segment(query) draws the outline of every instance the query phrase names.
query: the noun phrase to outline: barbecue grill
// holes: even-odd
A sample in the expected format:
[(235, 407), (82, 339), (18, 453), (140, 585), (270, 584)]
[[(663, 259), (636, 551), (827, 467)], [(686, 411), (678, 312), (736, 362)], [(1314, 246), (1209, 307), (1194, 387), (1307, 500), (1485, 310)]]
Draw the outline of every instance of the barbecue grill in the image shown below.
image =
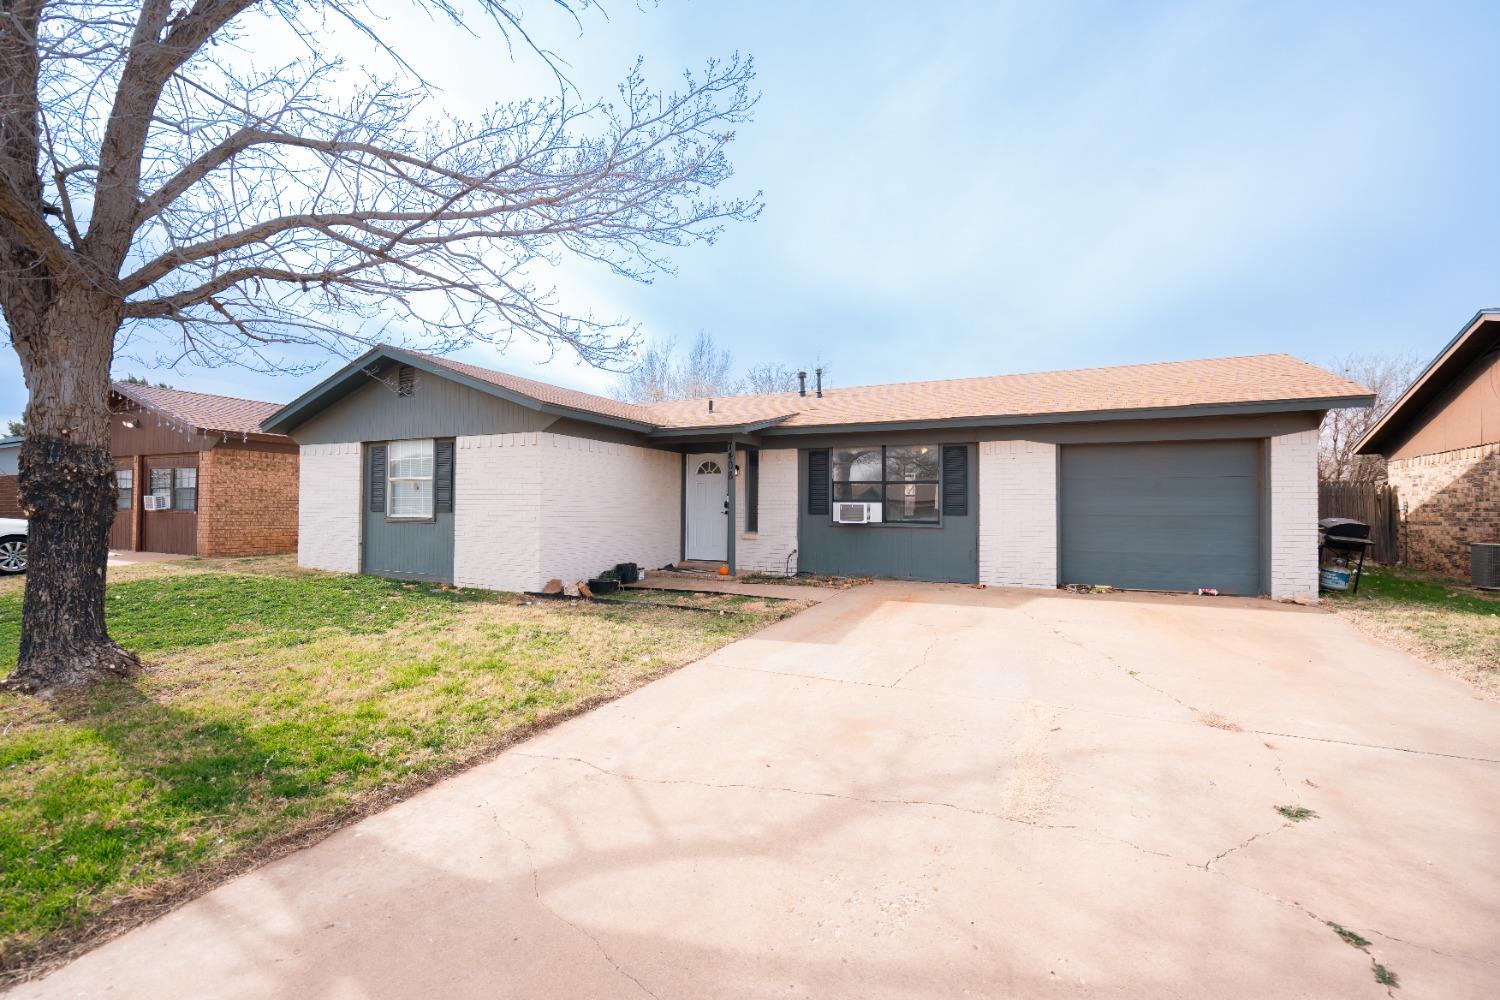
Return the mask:
[(1374, 543), (1369, 537), (1370, 527), (1367, 523), (1348, 518), (1332, 517), (1320, 520), (1319, 561), (1320, 566), (1325, 552), (1332, 553), (1347, 566), (1357, 553), (1352, 592), (1357, 595), (1365, 555)]

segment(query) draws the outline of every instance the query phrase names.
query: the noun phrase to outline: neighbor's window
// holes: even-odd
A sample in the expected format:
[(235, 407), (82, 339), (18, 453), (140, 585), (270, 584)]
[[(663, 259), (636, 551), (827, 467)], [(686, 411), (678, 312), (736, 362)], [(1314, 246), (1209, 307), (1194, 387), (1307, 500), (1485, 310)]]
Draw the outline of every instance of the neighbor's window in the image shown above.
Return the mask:
[(132, 510), (133, 492), (133, 469), (117, 469), (114, 474), (117, 491), (117, 510)]
[(388, 447), (387, 467), (388, 487), (387, 516), (394, 519), (429, 519), (434, 516), (433, 495), (434, 440), (392, 441)]
[(907, 445), (903, 446), (876, 446), (832, 450), (833, 501), (856, 502), (877, 502), (883, 504), (882, 519), (887, 522), (936, 523), (940, 520), (938, 503), (941, 447), (934, 445)]
[(174, 478), (174, 486), (172, 504), (172, 509), (179, 511), (192, 511), (196, 510), (197, 471), (196, 467), (182, 467), (173, 470)]
[(149, 473), (149, 479), (150, 495), (163, 497), (167, 498), (169, 508), (172, 491), (173, 470), (169, 468), (152, 468)]

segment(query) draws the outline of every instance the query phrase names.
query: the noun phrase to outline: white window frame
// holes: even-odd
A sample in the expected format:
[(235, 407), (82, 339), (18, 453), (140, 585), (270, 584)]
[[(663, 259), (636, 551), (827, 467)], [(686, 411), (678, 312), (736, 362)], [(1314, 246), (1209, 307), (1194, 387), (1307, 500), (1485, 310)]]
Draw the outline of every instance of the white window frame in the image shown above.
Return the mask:
[[(435, 473), (436, 469), (435, 438), (388, 441), (386, 460), (386, 519), (396, 521), (432, 521), (435, 517)], [(425, 513), (395, 513), (393, 509), (397, 483), (410, 484), (426, 484), (423, 494), (427, 500)], [(400, 456), (400, 460), (419, 456), (424, 445), (428, 472), (426, 476), (408, 475), (394, 475), (400, 450), (409, 453)]]

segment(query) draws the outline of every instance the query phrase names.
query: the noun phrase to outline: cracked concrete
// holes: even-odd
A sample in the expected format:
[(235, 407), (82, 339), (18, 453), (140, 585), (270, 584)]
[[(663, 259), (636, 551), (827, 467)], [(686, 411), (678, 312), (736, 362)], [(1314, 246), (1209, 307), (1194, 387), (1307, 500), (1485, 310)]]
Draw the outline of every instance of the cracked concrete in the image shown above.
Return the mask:
[[(1323, 613), (1261, 602), (1130, 595), (1088, 596), (881, 583), (837, 593), (824, 603), (208, 895), (15, 992), (19, 996), (679, 998), (1045, 996), (1381, 997), (1373, 962), (1400, 974), (1400, 997), (1486, 998), (1500, 994), (1500, 708)], [(1016, 779), (1027, 766), (1047, 774), (1046, 792), (1014, 816)], [(1204, 727), (1195, 704), (1236, 719), (1242, 732)], [(1319, 818), (1284, 824), (1270, 810), (1303, 803)], [(1326, 925), (1331, 919), (1366, 936), (1369, 948), (1350, 947)]]

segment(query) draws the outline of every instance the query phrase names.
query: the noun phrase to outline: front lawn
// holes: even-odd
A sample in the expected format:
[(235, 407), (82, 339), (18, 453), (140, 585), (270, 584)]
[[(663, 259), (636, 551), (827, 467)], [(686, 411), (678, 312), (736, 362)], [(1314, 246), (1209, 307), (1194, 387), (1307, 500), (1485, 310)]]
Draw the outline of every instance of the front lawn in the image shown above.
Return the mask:
[(1500, 596), (1478, 591), (1465, 582), (1439, 577), (1413, 569), (1378, 567), (1367, 569), (1358, 595), (1329, 594), (1328, 606), (1363, 630), (1448, 669), (1488, 695), (1500, 697)]
[[(113, 636), (141, 654), (149, 669), (140, 677), (46, 702), (0, 692), (0, 982), (12, 980), (98, 936), (333, 829), (489, 753), (545, 723), (614, 696), (796, 611), (798, 603), (696, 596), (690, 609), (554, 601), (298, 570), (283, 560), (191, 561), (111, 573), (107, 607)], [(15, 664), (23, 583), (8, 581), (0, 590), (0, 669)]]

